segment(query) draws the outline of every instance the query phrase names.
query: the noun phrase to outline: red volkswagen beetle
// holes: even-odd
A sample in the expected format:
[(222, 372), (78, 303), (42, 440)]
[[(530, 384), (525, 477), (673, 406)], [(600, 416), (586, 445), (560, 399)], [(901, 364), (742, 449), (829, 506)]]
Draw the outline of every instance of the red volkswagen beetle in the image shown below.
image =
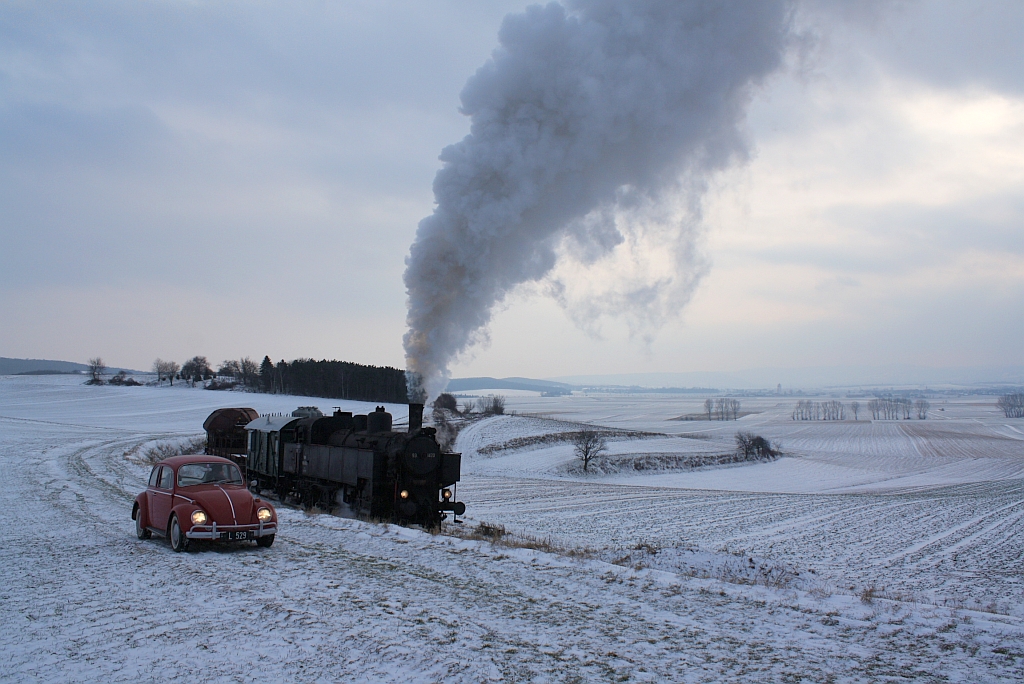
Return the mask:
[(142, 539), (150, 538), (152, 533), (166, 534), (174, 551), (186, 551), (193, 539), (228, 541), (255, 540), (260, 547), (271, 547), (277, 530), (277, 518), (274, 506), (248, 491), (238, 466), (228, 459), (207, 455), (174, 456), (158, 463), (151, 472), (147, 489), (136, 497), (132, 513), (138, 537)]

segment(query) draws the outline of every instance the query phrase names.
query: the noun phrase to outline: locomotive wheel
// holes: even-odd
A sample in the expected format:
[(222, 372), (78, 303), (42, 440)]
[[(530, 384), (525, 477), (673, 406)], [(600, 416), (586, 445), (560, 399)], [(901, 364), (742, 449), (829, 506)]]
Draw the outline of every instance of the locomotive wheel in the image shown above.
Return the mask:
[(190, 541), (185, 535), (180, 526), (176, 515), (173, 515), (171, 521), (169, 528), (169, 537), (172, 550), (176, 552), (183, 552), (188, 550)]

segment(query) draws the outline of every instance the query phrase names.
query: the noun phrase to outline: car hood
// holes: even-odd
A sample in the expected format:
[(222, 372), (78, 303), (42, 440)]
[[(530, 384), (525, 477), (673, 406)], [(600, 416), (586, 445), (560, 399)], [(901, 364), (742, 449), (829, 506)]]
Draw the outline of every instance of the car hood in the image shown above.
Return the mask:
[(222, 525), (237, 524), (249, 524), (255, 520), (255, 511), (254, 498), (250, 491), (243, 486), (235, 485), (198, 485), (182, 492), (191, 498), (205, 510), (212, 520)]

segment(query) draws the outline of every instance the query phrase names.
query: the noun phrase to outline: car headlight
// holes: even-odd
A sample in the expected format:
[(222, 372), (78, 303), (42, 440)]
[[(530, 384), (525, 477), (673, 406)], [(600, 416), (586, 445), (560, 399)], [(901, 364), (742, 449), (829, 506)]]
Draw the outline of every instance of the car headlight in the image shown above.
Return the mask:
[(271, 520), (272, 514), (270, 510), (265, 507), (260, 507), (257, 512), (257, 517), (259, 521), (265, 523)]
[(402, 490), (399, 495), (402, 499), (408, 499), (409, 495), (409, 494), (408, 490)]
[(206, 513), (201, 510), (195, 510), (191, 515), (191, 520), (194, 525), (201, 525), (206, 523), (208, 518)]
[(444, 489), (442, 492), (442, 496), (445, 501), (450, 500), (452, 496), (452, 491), (449, 489)]

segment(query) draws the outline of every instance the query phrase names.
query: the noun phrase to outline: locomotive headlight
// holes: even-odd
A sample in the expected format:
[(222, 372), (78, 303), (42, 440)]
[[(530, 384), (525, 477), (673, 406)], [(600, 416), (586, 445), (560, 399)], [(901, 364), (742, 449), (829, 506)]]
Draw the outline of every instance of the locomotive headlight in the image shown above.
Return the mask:
[(257, 512), (257, 517), (259, 521), (265, 523), (271, 520), (272, 516), (271, 511), (265, 507), (260, 507)]
[(409, 498), (409, 494), (408, 490), (402, 490), (399, 495), (403, 500)]
[(204, 511), (200, 510), (195, 510), (191, 515), (191, 520), (194, 525), (201, 525), (207, 523), (207, 515)]
[(442, 496), (445, 501), (450, 500), (452, 496), (452, 493), (450, 489), (444, 489), (442, 492)]

